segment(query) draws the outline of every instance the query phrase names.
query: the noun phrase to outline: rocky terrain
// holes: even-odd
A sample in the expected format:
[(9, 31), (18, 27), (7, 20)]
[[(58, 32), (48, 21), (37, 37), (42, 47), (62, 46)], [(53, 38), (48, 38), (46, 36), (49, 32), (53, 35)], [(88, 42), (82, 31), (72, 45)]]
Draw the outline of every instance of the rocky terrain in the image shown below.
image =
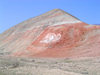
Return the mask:
[(100, 30), (100, 26), (98, 25), (90, 25), (81, 21), (75, 17), (67, 13), (62, 10), (58, 9), (55, 9), (34, 18), (32, 18), (21, 23), (12, 27), (1, 34), (0, 35), (0, 75), (100, 75)]
[(56, 59), (51, 58), (47, 59), (49, 58), (18, 58), (0, 57), (0, 75), (100, 75), (100, 58), (86, 58), (74, 59), (70, 59), (66, 58), (60, 59), (54, 58)]

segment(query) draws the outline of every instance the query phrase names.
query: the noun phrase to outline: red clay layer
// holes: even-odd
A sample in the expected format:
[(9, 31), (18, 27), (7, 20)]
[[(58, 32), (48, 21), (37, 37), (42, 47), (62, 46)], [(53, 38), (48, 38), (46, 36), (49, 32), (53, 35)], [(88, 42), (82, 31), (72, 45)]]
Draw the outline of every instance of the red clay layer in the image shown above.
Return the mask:
[[(20, 56), (37, 57), (53, 57), (57, 58), (74, 57), (79, 57), (100, 56), (100, 32), (99, 35), (96, 31), (100, 30), (100, 26), (92, 26), (88, 27), (88, 25), (84, 23), (75, 23), (71, 24), (67, 24), (52, 26), (47, 27), (35, 40), (36, 41), (33, 41), (31, 45), (28, 46), (25, 52), (18, 52), (13, 55)], [(95, 32), (92, 31), (96, 30), (95, 31)]]

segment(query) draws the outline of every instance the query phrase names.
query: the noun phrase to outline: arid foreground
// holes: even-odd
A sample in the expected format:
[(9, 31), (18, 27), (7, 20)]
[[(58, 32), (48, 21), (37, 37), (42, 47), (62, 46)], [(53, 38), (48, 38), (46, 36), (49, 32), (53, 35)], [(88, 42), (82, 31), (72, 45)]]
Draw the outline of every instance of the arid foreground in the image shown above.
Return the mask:
[(44, 58), (46, 59), (40, 58), (18, 58), (4, 57), (0, 57), (0, 75), (100, 75), (100, 59), (98, 58), (88, 58), (72, 59), (66, 59), (68, 58), (64, 59), (65, 58), (61, 59), (54, 59), (50, 58), (52, 59), (48, 58), (50, 59)]

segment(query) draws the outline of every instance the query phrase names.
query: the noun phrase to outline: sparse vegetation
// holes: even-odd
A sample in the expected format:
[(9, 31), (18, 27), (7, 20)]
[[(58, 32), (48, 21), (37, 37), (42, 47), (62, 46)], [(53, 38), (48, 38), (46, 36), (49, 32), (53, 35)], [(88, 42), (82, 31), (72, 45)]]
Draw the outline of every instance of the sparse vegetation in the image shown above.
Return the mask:
[[(89, 59), (79, 59), (75, 60), (71, 59), (36, 59), (38, 58), (31, 59), (23, 58), (23, 60), (21, 60), (17, 58), (18, 59), (14, 58), (0, 58), (0, 75), (46, 75), (44, 74), (49, 75), (51, 74), (52, 75), (58, 74), (57, 75), (62, 75), (60, 74), (64, 75), (68, 74), (69, 75), (100, 75), (100, 65), (99, 67), (100, 63), (99, 64), (100, 60), (96, 58), (91, 59), (87, 58)], [(30, 61), (33, 60), (35, 61)], [(59, 71), (59, 74), (58, 73)], [(50, 74), (47, 74), (48, 73)], [(54, 73), (56, 74), (53, 74)]]

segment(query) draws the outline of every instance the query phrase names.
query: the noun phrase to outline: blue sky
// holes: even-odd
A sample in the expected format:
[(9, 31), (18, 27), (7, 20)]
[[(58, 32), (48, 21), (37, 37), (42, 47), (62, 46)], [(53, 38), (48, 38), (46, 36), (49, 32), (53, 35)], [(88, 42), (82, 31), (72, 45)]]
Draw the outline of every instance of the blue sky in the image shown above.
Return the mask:
[(23, 21), (33, 17), (37, 16), (53, 9), (58, 8), (59, 8), (75, 16), (80, 19), (80, 20), (85, 22), (89, 24), (100, 24), (100, 0), (0, 0), (0, 33), (1, 33), (6, 30), (15, 25)]

